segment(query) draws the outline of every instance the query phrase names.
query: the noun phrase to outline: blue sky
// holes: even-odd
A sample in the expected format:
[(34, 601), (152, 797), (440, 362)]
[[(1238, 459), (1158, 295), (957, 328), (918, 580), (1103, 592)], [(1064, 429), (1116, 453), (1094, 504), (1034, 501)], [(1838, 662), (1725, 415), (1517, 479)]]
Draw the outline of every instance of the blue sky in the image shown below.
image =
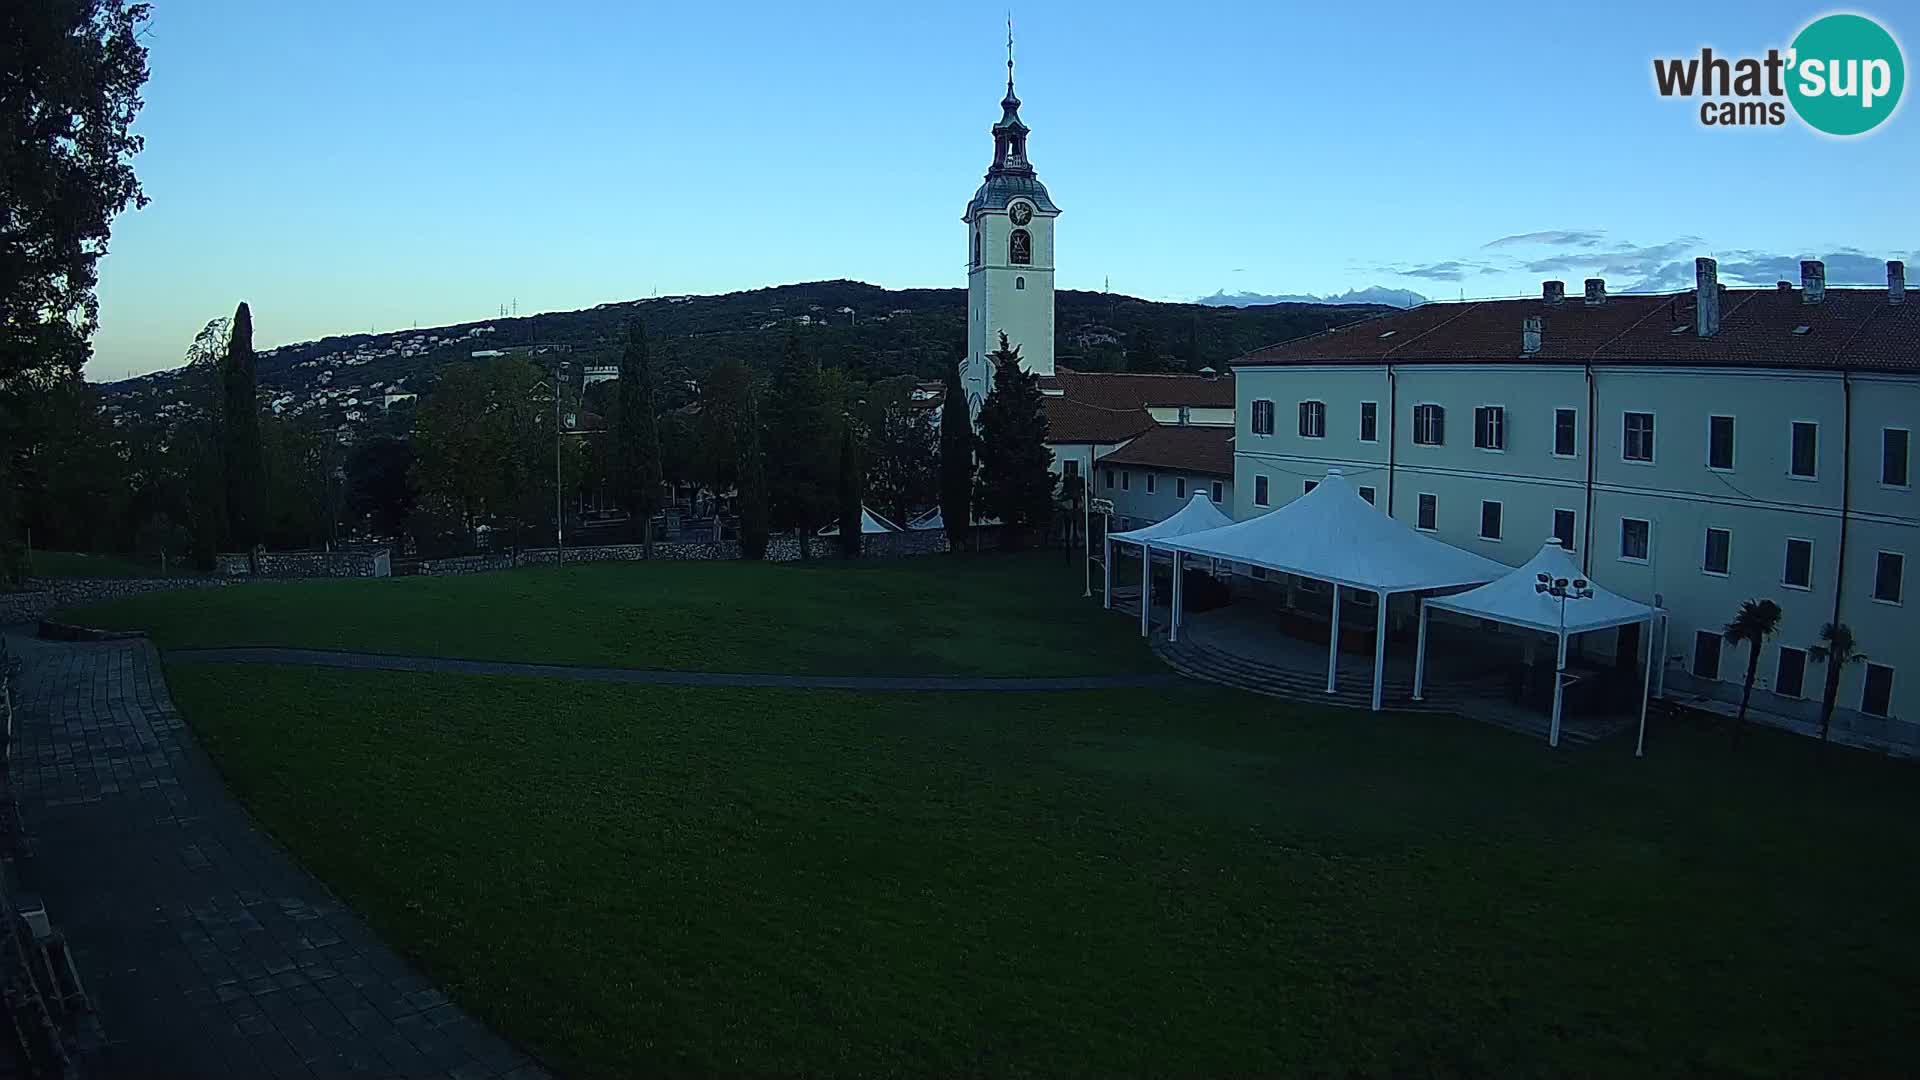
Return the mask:
[[(249, 300), (262, 347), (348, 332), (485, 319), (516, 299), (522, 314), (653, 295), (716, 292), (844, 276), (892, 287), (963, 286), (966, 240), (958, 216), (988, 162), (1004, 72), (1002, 6), (559, 1), (540, 5), (489, 0), (264, 4), (249, 0), (156, 0), (139, 172), (153, 203), (119, 219), (101, 277), (102, 324), (89, 377), (104, 380), (175, 365), (200, 324)], [(1700, 253), (1766, 281), (1798, 257), (1830, 256), (1834, 283), (1883, 281), (1867, 260), (1919, 258), (1920, 117), (1911, 102), (1871, 136), (1841, 142), (1801, 127), (1709, 130), (1693, 105), (1653, 93), (1652, 57), (1762, 53), (1829, 8), (1789, 3), (1294, 4), (1030, 4), (1013, 11), (1032, 159), (1064, 213), (1059, 223), (1059, 285), (1183, 301), (1216, 292), (1322, 293), (1378, 283), (1444, 298), (1530, 293), (1542, 277), (1607, 276), (1613, 289), (1663, 283)], [(1892, 29), (1913, 65), (1920, 16), (1888, 3), (1860, 9)]]

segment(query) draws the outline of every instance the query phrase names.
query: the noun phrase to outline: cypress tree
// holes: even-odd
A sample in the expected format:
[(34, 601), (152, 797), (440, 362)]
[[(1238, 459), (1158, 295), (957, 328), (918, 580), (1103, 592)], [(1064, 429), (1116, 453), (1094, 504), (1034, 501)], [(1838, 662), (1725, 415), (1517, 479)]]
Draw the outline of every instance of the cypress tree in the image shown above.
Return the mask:
[(750, 381), (743, 387), (742, 398), (737, 414), (739, 428), (734, 439), (737, 457), (736, 509), (739, 521), (739, 544), (742, 558), (754, 560), (764, 559), (768, 548), (769, 517), (766, 462), (763, 447), (757, 393)]
[(644, 325), (637, 319), (628, 321), (626, 346), (621, 359), (615, 437), (614, 475), (618, 500), (642, 523), (645, 543), (650, 547), (652, 539), (652, 519), (660, 505), (662, 466), (654, 383)]
[(830, 518), (835, 511), (833, 413), (824, 376), (817, 362), (808, 354), (797, 337), (790, 337), (772, 382), (773, 413), (769, 416), (765, 431), (768, 486), (773, 524), (794, 531), (800, 543), (800, 558), (808, 557), (807, 542), (813, 530)]
[(1048, 430), (1037, 377), (1021, 369), (1019, 347), (1010, 347), (1003, 332), (998, 349), (990, 357), (995, 366), (994, 385), (980, 412), (980, 468), (978, 500), (982, 513), (1002, 520), (1004, 544), (1014, 548), (1024, 543), (1030, 530), (1051, 523), (1055, 485), (1046, 441)]
[(861, 555), (863, 539), (862, 529), (863, 519), (861, 472), (856, 435), (856, 423), (851, 416), (842, 421), (842, 436), (839, 454), (839, 551), (843, 558), (857, 558)]
[(974, 474), (974, 430), (958, 368), (955, 364), (947, 369), (940, 427), (940, 506), (950, 551), (957, 552), (963, 550), (972, 519), (972, 501)]
[(223, 369), (222, 452), (229, 541), (250, 552), (261, 539), (265, 480), (257, 397), (250, 308), (244, 301), (238, 305), (231, 328)]

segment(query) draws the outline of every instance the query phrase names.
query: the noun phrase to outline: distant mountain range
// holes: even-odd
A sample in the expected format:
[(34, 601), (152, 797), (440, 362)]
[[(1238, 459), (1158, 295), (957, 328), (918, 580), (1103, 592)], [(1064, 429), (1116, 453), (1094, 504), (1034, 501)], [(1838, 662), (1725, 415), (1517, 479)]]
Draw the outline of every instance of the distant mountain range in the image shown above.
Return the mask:
[(1305, 294), (1272, 295), (1246, 292), (1228, 293), (1221, 290), (1196, 302), (1207, 306), (1238, 308), (1275, 304), (1360, 304), (1407, 308), (1429, 302), (1429, 298), (1416, 292), (1375, 285), (1339, 294), (1320, 296)]
[[(698, 379), (716, 360), (732, 356), (762, 370), (772, 365), (794, 334), (825, 364), (845, 367), (866, 380), (902, 375), (935, 380), (964, 355), (967, 303), (965, 289), (889, 289), (846, 280), (787, 285), (714, 296), (672, 296), (605, 304), (592, 308), (383, 333), (342, 335), (262, 351), (256, 367), (262, 402), (276, 412), (344, 431), (376, 420), (391, 400), (427, 391), (435, 374), (448, 364), (473, 362), (531, 344), (567, 346), (573, 368), (617, 363), (628, 319), (644, 321), (657, 367)], [(1089, 370), (1122, 370), (1144, 346), (1160, 369), (1223, 368), (1228, 360), (1253, 349), (1382, 313), (1388, 308), (1342, 297), (1338, 304), (1283, 301), (1252, 307), (1153, 302), (1109, 293), (1066, 291), (1056, 294), (1056, 357), (1059, 364)], [(162, 417), (183, 408), (179, 368), (100, 386), (110, 412), (122, 417)]]

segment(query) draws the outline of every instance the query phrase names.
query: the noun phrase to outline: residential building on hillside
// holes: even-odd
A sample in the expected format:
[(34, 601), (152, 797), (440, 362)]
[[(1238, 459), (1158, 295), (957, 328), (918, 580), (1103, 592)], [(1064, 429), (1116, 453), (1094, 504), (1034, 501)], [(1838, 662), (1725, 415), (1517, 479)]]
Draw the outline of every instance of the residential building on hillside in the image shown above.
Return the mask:
[[(1525, 562), (1550, 535), (1572, 549), (1582, 570), (1605, 588), (1670, 611), (1662, 677), (1667, 689), (1737, 700), (1746, 664), (1745, 648), (1725, 645), (1720, 632), (1745, 599), (1772, 598), (1785, 612), (1779, 633), (1762, 648), (1754, 707), (1803, 720), (1817, 714), (1826, 673), (1808, 654), (1825, 622), (1847, 623), (1870, 660), (1845, 668), (1838, 697), (1841, 715), (1866, 726), (1892, 719), (1920, 720), (1920, 632), (1908, 563), (1920, 555), (1920, 498), (1915, 494), (1913, 430), (1920, 418), (1920, 303), (1907, 303), (1903, 265), (1890, 262), (1886, 289), (1828, 289), (1822, 263), (1803, 263), (1802, 281), (1765, 289), (1724, 289), (1712, 259), (1699, 259), (1694, 290), (1677, 294), (1609, 296), (1598, 278), (1571, 299), (1554, 280), (1534, 299), (1431, 304), (1258, 350), (1235, 361), (1234, 516), (1247, 519), (1297, 499), (1334, 465), (1382, 510), (1449, 543), (1514, 566)], [(1615, 649), (1632, 656), (1638, 629), (1623, 628)]]

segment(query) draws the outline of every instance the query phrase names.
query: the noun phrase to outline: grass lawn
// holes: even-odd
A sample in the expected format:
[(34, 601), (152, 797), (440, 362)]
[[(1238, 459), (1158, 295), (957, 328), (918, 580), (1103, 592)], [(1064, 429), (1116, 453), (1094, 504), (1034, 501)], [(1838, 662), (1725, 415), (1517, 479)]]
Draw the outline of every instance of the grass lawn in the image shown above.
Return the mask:
[(1081, 597), (1081, 577), (1057, 553), (799, 564), (669, 561), (595, 564), (454, 577), (267, 583), (151, 594), (59, 614), (60, 619), (111, 629), (146, 629), (162, 648), (231, 645), (278, 645), (466, 658), (711, 671), (882, 674), (1075, 675), (1133, 671), (1153, 662), (1131, 624)]
[[(171, 662), (168, 676), (178, 702), (241, 797), (292, 850), (481, 1017), (571, 1073), (1583, 1074), (1887, 1075), (1908, 1071), (1920, 1010), (1920, 787), (1914, 767), (1841, 751), (1820, 768), (1809, 742), (1757, 731), (1736, 756), (1719, 733), (1658, 730), (1638, 763), (1621, 742), (1572, 753), (1464, 721), (1297, 710), (1229, 691), (906, 695), (656, 689), (505, 679)], [(477, 623), (501, 590), (571, 627), (641, 625), (648, 576), (626, 568), (387, 585), (420, 609), (443, 602)], [(886, 625), (859, 621), (838, 647), (828, 624), (739, 636), (743, 666), (796, 647), (816, 666), (873, 646)], [(839, 575), (765, 567), (763, 592), (863, 587), (914, 594), (940, 575), (889, 569)], [(325, 597), (311, 644), (379, 630), (351, 589), (287, 593)], [(231, 589), (237, 607), (201, 612), (297, 638), (299, 617), (264, 614), (267, 590)], [(564, 647), (561, 632), (462, 627), (464, 651), (522, 641)], [(237, 640), (236, 630), (166, 622), (171, 640)], [(618, 614), (594, 614), (593, 596), (627, 597)], [(715, 603), (760, 611), (749, 589)], [(378, 642), (409, 644), (404, 625)]]
[(197, 574), (185, 559), (171, 560), (164, 574), (158, 561), (122, 555), (45, 551), (32, 552), (29, 576), (56, 578), (154, 578)]

